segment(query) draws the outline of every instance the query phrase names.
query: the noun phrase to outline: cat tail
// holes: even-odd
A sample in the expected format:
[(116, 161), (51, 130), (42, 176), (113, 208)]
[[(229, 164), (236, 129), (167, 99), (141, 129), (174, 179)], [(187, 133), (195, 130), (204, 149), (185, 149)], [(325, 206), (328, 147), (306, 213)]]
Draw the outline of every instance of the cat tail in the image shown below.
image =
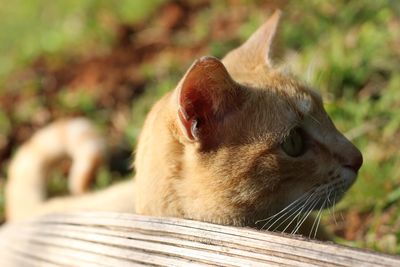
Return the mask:
[(46, 192), (46, 177), (53, 165), (59, 160), (63, 158), (68, 157), (72, 159), (72, 165), (69, 173), (68, 182), (70, 192), (75, 195), (84, 193), (88, 189), (90, 182), (94, 176), (98, 167), (104, 160), (106, 147), (103, 139), (89, 120), (82, 118), (74, 118), (57, 121), (40, 130), (17, 151), (9, 166), (7, 184), (5, 189), (6, 199), (6, 217), (9, 219), (19, 218), (35, 212), (47, 199)]

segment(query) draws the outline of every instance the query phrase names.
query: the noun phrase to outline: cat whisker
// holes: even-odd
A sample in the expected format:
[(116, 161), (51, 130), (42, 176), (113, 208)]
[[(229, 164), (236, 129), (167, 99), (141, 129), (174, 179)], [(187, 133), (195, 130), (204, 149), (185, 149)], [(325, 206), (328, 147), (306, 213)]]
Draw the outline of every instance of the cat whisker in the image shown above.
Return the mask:
[[(284, 233), (288, 229), (293, 222), (297, 219), (295, 228), (292, 233), (296, 233), (306, 219), (320, 200), (320, 195), (322, 195), (322, 189), (328, 190), (328, 187), (322, 185), (321, 188), (317, 188), (317, 190), (308, 190), (308, 198), (304, 201), (304, 195), (297, 200), (296, 201), (302, 200), (301, 203), (302, 204), (299, 208), (299, 205), (296, 205), (288, 210), (283, 214), (269, 226), (267, 230), (268, 230), (283, 218), (290, 212), (294, 209), (297, 208), (294, 212), (278, 224), (273, 230), (274, 231), (276, 230), (289, 219), (292, 218), (290, 222), (286, 226), (283, 231)], [(308, 212), (303, 218), (299, 219), (304, 212)], [(276, 216), (272, 216), (271, 220)]]
[(296, 204), (297, 202), (297, 204), (306, 197), (307, 197), (309, 193), (311, 190), (304, 193), (304, 194), (297, 199), (281, 210), (280, 211), (265, 219), (259, 220), (255, 222), (255, 224), (259, 224), (257, 223), (268, 221), (274, 218), (280, 214), (286, 211), (292, 206)]
[[(304, 208), (304, 207), (309, 199), (311, 198), (314, 193), (310, 195), (310, 196), (303, 205), (299, 205), (301, 206), (297, 208), (297, 209), (278, 225), (275, 227), (273, 231), (275, 231), (284, 223), (293, 216), (295, 216), (292, 220), (286, 227), (283, 231), (284, 232), (296, 218), (298, 216), (299, 216)], [(268, 231), (273, 225), (273, 224), (267, 229)], [(279, 219), (274, 222), (274, 223), (279, 221)], [(297, 204), (296, 207), (298, 206)]]
[[(297, 219), (296, 223), (296, 227), (299, 224), (300, 216), (303, 214), (304, 210), (307, 206), (309, 201), (311, 200), (312, 202), (316, 199), (317, 195), (315, 189), (310, 195), (306, 201), (305, 201), (301, 207), (301, 209), (293, 219), (289, 223), (285, 228), (283, 231), (284, 233), (292, 223)], [(307, 209), (306, 210), (307, 212)]]
[(334, 201), (332, 208), (333, 214), (333, 218), (336, 226), (337, 225), (338, 225), (336, 218), (336, 213), (335, 209), (336, 203), (336, 192), (335, 190)]
[[(287, 216), (286, 216), (285, 220), (283, 216), (282, 220), (283, 218), (284, 220), (281, 222), (276, 226), (275, 227), (272, 231), (277, 231), (281, 225), (282, 225), (289, 219), (293, 216), (295, 215), (297, 210), (291, 213)], [(279, 219), (277, 220), (267, 228), (267, 231), (269, 231), (272, 226), (276, 223), (279, 222)], [(300, 207), (301, 209), (301, 206)]]
[(284, 229), (283, 232), (285, 232), (290, 226), (294, 221), (295, 220), (297, 219), (296, 225), (298, 224), (300, 216), (301, 216), (303, 211), (307, 204), (307, 203), (308, 202), (304, 203), (305, 204), (300, 207), (302, 208), (298, 213), (297, 211), (297, 215), (295, 212), (296, 215), (287, 225)]
[[(296, 201), (296, 205), (292, 206), (291, 204), (289, 209), (285, 208), (286, 211), (284, 213), (280, 214), (281, 212), (275, 215), (281, 214), (280, 215), (271, 225), (270, 224), (266, 230), (269, 231), (269, 229), (287, 215), (291, 213), (291, 211), (297, 208), (303, 202)], [(272, 216), (269, 220), (267, 220), (262, 229), (270, 223), (276, 216)], [(279, 224), (278, 228), (280, 226)]]
[[(296, 225), (294, 229), (292, 230), (291, 234), (293, 235), (297, 233), (303, 224), (306, 220), (309, 215), (311, 214), (312, 210), (313, 207), (312, 207), (306, 211), (308, 211), (308, 212), (303, 214), (303, 216), (297, 224), (296, 222)], [(316, 202), (313, 203), (316, 204), (317, 200)]]
[(322, 215), (321, 213), (318, 217), (318, 221), (315, 231), (313, 239), (314, 238), (315, 239), (317, 233), (320, 223)]
[[(326, 198), (321, 206), (312, 226), (309, 237), (310, 237), (313, 231), (313, 229), (314, 231), (313, 238), (315, 238), (317, 234), (321, 219), (322, 215), (322, 211), (327, 204), (328, 204), (328, 209), (335, 222), (337, 226), (335, 207), (337, 199), (337, 195), (338, 191), (341, 194), (346, 191), (345, 184), (343, 181), (337, 181), (329, 184), (325, 191)], [(332, 200), (331, 201), (331, 196), (334, 191), (334, 195)], [(315, 227), (315, 231), (314, 229), (314, 225)]]
[(332, 193), (332, 192), (336, 191), (333, 189), (335, 188), (331, 189), (329, 193), (327, 198), (328, 202), (328, 210), (330, 215), (334, 220), (337, 225), (334, 211), (335, 202), (336, 192), (335, 193), (334, 199), (331, 201), (330, 197)]
[[(328, 186), (324, 185), (316, 189), (316, 191), (313, 199), (312, 206), (312, 207), (308, 207), (305, 211), (305, 212), (309, 212), (311, 208), (311, 212), (315, 207), (317, 203), (318, 204), (319, 201), (321, 201), (322, 197), (328, 195), (324, 192), (322, 192), (323, 189), (327, 189), (327, 187)], [(323, 202), (324, 206), (326, 205)], [(304, 218), (303, 216), (302, 220)]]
[[(338, 181), (334, 186), (334, 193), (335, 191), (334, 199), (333, 210), (334, 216), (334, 220), (336, 225), (338, 224), (336, 218), (336, 213), (335, 209), (338, 198), (337, 196), (339, 195), (339, 196), (343, 194), (346, 190), (345, 183), (342, 181)], [(344, 218), (342, 212), (340, 212), (340, 218), (343, 222), (344, 220)]]
[(327, 208), (329, 213), (331, 213), (331, 209), (330, 208), (333, 202), (332, 202), (330, 198), (333, 188), (331, 187), (330, 187), (326, 189), (325, 192), (327, 204)]
[[(272, 220), (278, 215), (284, 211), (286, 211), (270, 225), (267, 230), (269, 230), (274, 224), (278, 222), (288, 214), (293, 213), (289, 216), (282, 222), (276, 227), (275, 227), (273, 231), (274, 231), (286, 221), (290, 218), (297, 213), (301, 214), (304, 208), (307, 204), (310, 199), (314, 200), (314, 195), (315, 197), (316, 191), (312, 189), (304, 193), (304, 194), (281, 211), (276, 214), (272, 216), (268, 220), (264, 225), (263, 228)], [(292, 212), (295, 208), (299, 207), (296, 211)], [(302, 209), (298, 212), (297, 212), (300, 208)], [(292, 206), (292, 205), (296, 203), (296, 205)], [(307, 199), (303, 198), (307, 197)]]
[[(309, 209), (304, 209), (307, 207), (309, 199), (310, 200), (311, 200), (313, 204), (315, 200), (318, 200), (318, 193), (317, 195), (315, 190), (315, 192), (313, 192), (304, 204), (303, 207), (303, 209), (298, 213), (303, 214), (305, 210), (306, 213), (308, 210)], [(297, 223), (299, 222), (298, 220)]]
[(297, 199), (278, 212), (267, 218), (254, 222), (257, 224), (261, 222), (265, 222), (261, 229), (276, 231), (283, 225), (285, 225), (283, 231), (284, 232), (289, 229), (294, 222), (296, 222), (292, 231), (291, 234), (296, 234), (318, 204), (321, 203), (316, 216), (311, 227), (309, 238), (316, 237), (322, 216), (322, 210), (327, 207), (329, 212), (334, 219), (336, 224), (335, 210), (334, 210), (337, 199), (337, 195), (339, 195), (346, 191), (346, 184), (341, 180), (334, 180), (336, 181), (321, 185), (306, 192)]
[(320, 200), (317, 198), (316, 198), (310, 203), (310, 207), (306, 209), (306, 212), (301, 219), (300, 222), (297, 223), (294, 230), (290, 233), (292, 234), (296, 234), (296, 233), (300, 228), (303, 223), (304, 223), (307, 218), (311, 213), (316, 205), (317, 205)]
[(311, 235), (313, 231), (315, 225), (318, 220), (318, 223), (315, 228), (314, 237), (315, 238), (318, 228), (320, 219), (321, 217), (321, 213), (322, 211), (325, 206), (327, 199), (325, 199), (319, 210), (317, 215), (316, 218), (315, 218), (313, 223), (309, 234), (309, 238), (311, 238)]

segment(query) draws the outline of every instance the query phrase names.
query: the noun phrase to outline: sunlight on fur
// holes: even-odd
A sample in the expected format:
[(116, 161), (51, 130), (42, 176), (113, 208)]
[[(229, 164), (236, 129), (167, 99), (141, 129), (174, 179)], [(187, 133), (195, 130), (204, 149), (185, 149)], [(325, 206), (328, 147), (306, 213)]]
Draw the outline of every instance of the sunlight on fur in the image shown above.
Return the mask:
[[(88, 121), (83, 122), (85, 126), (78, 134), (70, 129), (78, 122), (73, 119), (54, 124), (40, 131), (27, 143), (21, 147), (11, 164), (6, 192), (8, 220), (20, 220), (35, 215), (53, 212), (79, 210), (97, 210), (131, 212), (148, 215), (179, 217), (229, 225), (246, 226), (275, 231), (282, 231), (293, 234), (300, 233), (310, 237), (324, 238), (319, 229), (322, 209), (333, 208), (353, 183), (362, 164), (362, 156), (358, 149), (337, 130), (324, 109), (321, 98), (315, 91), (288, 74), (280, 72), (273, 64), (273, 45), (281, 14), (278, 10), (242, 45), (230, 52), (221, 60), (210, 56), (200, 58), (193, 63), (174, 90), (166, 95), (154, 105), (147, 117), (140, 137), (134, 163), (136, 174), (134, 178), (98, 192), (82, 194), (102, 158), (105, 150), (103, 141)], [(53, 158), (69, 154), (73, 159), (73, 176), (70, 190), (75, 196), (46, 199), (44, 179)], [(315, 219), (309, 219), (312, 211), (316, 211)], [(60, 151), (50, 151), (54, 147)], [(48, 142), (56, 143), (50, 146)]]

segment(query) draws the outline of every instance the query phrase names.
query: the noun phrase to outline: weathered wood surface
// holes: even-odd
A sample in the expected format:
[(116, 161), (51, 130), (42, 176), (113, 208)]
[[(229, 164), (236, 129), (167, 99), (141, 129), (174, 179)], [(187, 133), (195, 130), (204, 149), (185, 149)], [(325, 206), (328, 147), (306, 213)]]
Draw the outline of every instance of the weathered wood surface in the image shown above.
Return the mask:
[(275, 266), (400, 266), (400, 258), (327, 243), (316, 242), (294, 237), (242, 228), (230, 227), (182, 219), (149, 217), (130, 214), (104, 213), (76, 213), (45, 216), (25, 223), (9, 224), (0, 228), (0, 266), (126, 266), (149, 265), (184, 266)]

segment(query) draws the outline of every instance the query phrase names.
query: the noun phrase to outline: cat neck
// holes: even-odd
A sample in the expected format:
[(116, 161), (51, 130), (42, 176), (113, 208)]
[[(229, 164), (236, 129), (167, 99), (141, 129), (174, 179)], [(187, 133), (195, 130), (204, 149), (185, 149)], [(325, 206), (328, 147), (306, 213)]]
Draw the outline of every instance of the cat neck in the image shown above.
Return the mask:
[[(174, 190), (176, 181), (182, 179), (181, 175), (183, 152), (184, 147), (177, 137), (178, 130), (174, 121), (176, 114), (172, 101), (173, 93), (168, 93), (156, 103), (148, 115), (140, 135), (135, 158), (136, 179), (136, 213), (145, 214), (171, 216), (183, 216), (180, 201)], [(153, 193), (148, 194), (149, 190)]]

